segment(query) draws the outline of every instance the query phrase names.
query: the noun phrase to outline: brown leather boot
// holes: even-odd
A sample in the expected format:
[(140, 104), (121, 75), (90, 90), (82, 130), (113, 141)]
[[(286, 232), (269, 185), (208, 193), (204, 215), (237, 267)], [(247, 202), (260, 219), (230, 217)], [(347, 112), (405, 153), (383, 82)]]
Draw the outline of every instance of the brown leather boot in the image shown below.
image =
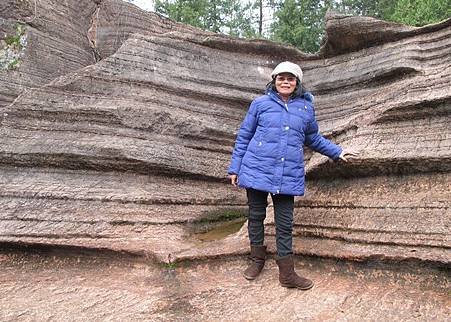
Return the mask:
[(266, 257), (266, 246), (259, 246), (251, 245), (251, 253), (249, 257), (250, 258), (252, 262), (249, 266), (244, 272), (244, 277), (249, 280), (254, 280), (259, 274), (262, 270), (264, 266)]
[(297, 288), (303, 290), (307, 290), (313, 287), (314, 283), (310, 280), (306, 278), (301, 277), (297, 275), (294, 269), (294, 263), (292, 254), (287, 256), (279, 257), (276, 261), (279, 268), (279, 281), (283, 287), (292, 288)]

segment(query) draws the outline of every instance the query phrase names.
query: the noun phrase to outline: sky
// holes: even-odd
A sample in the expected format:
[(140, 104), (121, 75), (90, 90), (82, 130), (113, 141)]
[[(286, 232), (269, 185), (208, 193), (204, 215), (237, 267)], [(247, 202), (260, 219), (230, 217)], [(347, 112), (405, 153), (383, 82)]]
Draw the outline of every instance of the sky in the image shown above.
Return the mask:
[(134, 0), (133, 3), (139, 7), (145, 10), (152, 11), (153, 11), (154, 7), (153, 6), (153, 1), (151, 0)]

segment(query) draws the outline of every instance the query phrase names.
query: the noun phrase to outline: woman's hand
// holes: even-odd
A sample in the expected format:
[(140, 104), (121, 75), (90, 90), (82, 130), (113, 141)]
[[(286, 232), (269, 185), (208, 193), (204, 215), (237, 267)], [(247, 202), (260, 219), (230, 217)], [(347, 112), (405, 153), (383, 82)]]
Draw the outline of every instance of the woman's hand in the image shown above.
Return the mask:
[(350, 159), (358, 157), (359, 153), (357, 152), (345, 150), (344, 149), (340, 155), (339, 154), (339, 159), (344, 160), (342, 161), (348, 162)]
[(229, 177), (231, 181), (231, 184), (236, 187), (238, 182), (238, 176), (235, 174), (231, 174)]

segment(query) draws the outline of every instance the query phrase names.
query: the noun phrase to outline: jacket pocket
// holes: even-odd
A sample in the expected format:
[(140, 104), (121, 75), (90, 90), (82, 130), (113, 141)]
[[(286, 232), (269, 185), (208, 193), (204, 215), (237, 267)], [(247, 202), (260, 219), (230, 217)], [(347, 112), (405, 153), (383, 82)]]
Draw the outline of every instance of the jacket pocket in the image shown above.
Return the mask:
[(250, 152), (255, 154), (261, 145), (262, 145), (261, 140), (261, 135), (259, 132), (258, 134), (256, 133), (252, 138), (250, 142), (249, 143), (247, 150)]

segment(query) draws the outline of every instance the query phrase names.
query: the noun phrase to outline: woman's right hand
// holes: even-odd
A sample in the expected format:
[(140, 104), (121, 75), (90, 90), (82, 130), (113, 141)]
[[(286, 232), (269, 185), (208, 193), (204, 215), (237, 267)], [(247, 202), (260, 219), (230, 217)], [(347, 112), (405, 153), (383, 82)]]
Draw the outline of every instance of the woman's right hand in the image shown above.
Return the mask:
[(236, 187), (238, 182), (238, 176), (235, 174), (231, 174), (229, 177), (231, 181), (231, 184)]

